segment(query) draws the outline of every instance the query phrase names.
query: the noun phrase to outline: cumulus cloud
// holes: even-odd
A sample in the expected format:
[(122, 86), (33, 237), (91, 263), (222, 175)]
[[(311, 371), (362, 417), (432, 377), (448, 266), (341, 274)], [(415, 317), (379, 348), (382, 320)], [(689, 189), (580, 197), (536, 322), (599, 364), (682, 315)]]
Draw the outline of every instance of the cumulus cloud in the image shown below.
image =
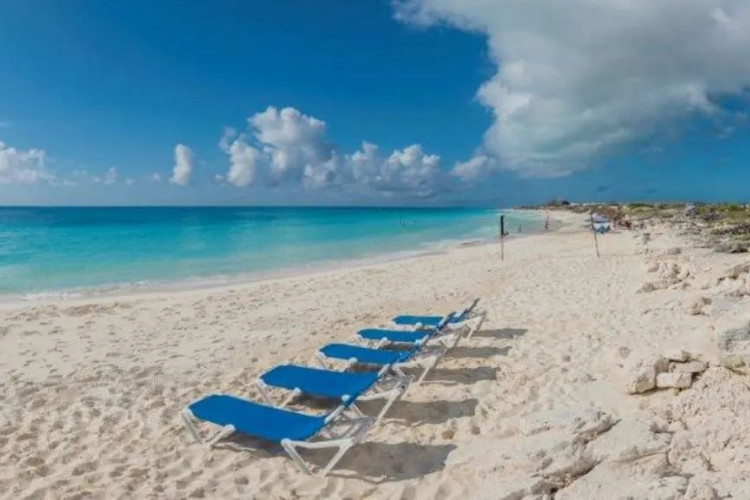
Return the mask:
[(0, 141), (0, 183), (15, 183), (32, 184), (52, 180), (53, 176), (47, 169), (45, 164), (46, 160), (46, 154), (44, 151), (35, 149), (24, 151), (13, 148)]
[(391, 193), (410, 192), (420, 196), (427, 196), (433, 194), (440, 181), (441, 172), (439, 168), (440, 157), (436, 155), (426, 154), (418, 143), (399, 150), (394, 151), (386, 158), (381, 158), (378, 146), (364, 141), (362, 148), (347, 158), (348, 167), (351, 171), (353, 177), (356, 182), (374, 187), (378, 191)]
[(268, 107), (264, 112), (258, 113), (248, 119), (249, 124), (254, 131), (254, 136), (263, 146), (262, 151), (270, 157), (271, 177), (271, 182), (282, 182), (290, 178), (297, 178), (305, 173), (306, 166), (317, 166), (331, 159), (332, 147), (326, 143), (326, 123), (314, 117), (305, 115), (293, 108), (288, 107), (278, 110), (273, 107)]
[(181, 186), (186, 186), (189, 182), (193, 169), (194, 155), (192, 151), (188, 146), (181, 144), (176, 144), (174, 151), (174, 159), (175, 163), (173, 167), (172, 174), (170, 181), (172, 183)]
[(495, 167), (496, 163), (493, 159), (485, 155), (478, 155), (465, 162), (460, 162), (456, 163), (450, 173), (454, 176), (459, 178), (466, 183), (472, 183), (488, 175), (493, 168)]
[(247, 186), (260, 179), (270, 186), (285, 183), (299, 183), (309, 190), (337, 186), (356, 185), (389, 194), (399, 193), (426, 196), (433, 194), (441, 182), (440, 157), (425, 153), (420, 145), (414, 144), (382, 158), (376, 145), (364, 141), (362, 149), (350, 154), (343, 153), (327, 137), (327, 126), (325, 122), (289, 107), (280, 109), (271, 107), (248, 118), (248, 133), (239, 133), (232, 128), (227, 128), (219, 144), (220, 149), (229, 155), (230, 167), (224, 180), (237, 186)]
[(226, 180), (235, 186), (242, 187), (246, 186), (254, 182), (256, 175), (256, 166), (260, 160), (261, 156), (261, 152), (247, 143), (247, 138), (245, 134), (239, 134), (233, 129), (227, 128), (220, 142), (220, 148), (230, 156), (230, 168), (226, 176)]
[[(597, 158), (659, 132), (659, 128), (698, 114), (717, 120), (728, 119), (731, 113), (720, 105), (722, 96), (746, 94), (750, 78), (750, 58), (746, 57), (750, 41), (750, 3), (745, 0), (572, 0), (564, 2), (553, 0), (395, 0), (396, 17), (407, 22), (428, 25), (443, 23), (486, 35), (491, 56), (499, 69), (478, 91), (478, 99), (493, 111), (495, 121), (485, 135), (483, 145), (486, 154), (499, 158), (503, 167), (519, 171), (525, 175), (558, 175), (589, 167)], [(473, 175), (481, 161), (462, 166), (458, 171)]]

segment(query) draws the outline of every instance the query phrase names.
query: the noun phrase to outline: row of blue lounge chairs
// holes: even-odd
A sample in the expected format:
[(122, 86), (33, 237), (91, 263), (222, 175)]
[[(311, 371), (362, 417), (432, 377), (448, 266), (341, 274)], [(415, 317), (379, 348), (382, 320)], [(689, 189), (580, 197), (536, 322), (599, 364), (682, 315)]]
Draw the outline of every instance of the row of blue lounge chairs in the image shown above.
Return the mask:
[[(334, 343), (323, 346), (315, 355), (322, 368), (293, 365), (278, 366), (263, 374), (257, 380), (260, 395), (264, 401), (260, 403), (228, 394), (210, 394), (190, 403), (182, 412), (183, 421), (195, 439), (210, 448), (229, 435), (237, 433), (279, 444), (302, 471), (312, 474), (312, 468), (299, 454), (300, 449), (337, 448), (336, 453), (320, 471), (326, 475), (353, 445), (362, 440), (370, 427), (380, 420), (404, 393), (413, 380), (402, 371), (404, 365), (423, 364), (422, 371), (415, 383), (419, 385), (447, 351), (456, 345), (462, 336), (470, 337), (484, 322), (487, 313), (477, 311), (478, 298), (461, 311), (443, 316), (400, 315), (392, 319), (393, 326), (387, 329), (369, 328), (356, 333), (365, 345)], [(299, 395), (336, 400), (337, 407), (326, 413), (317, 415), (285, 409)], [(365, 415), (356, 403), (383, 398), (384, 404), (375, 418)], [(211, 436), (203, 437), (198, 425), (202, 421), (219, 428)], [(274, 395), (278, 389), (291, 392), (280, 402), (274, 401)]]

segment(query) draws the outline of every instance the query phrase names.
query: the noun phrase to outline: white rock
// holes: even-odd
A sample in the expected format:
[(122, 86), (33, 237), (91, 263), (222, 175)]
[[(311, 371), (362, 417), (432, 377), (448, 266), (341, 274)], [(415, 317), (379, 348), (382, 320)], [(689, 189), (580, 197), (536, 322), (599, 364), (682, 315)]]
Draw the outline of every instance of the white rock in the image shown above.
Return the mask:
[(690, 387), (692, 383), (692, 375), (689, 373), (659, 373), (656, 377), (656, 388), (671, 388), (686, 389)]
[(639, 366), (627, 369), (627, 374), (626, 391), (630, 394), (637, 394), (645, 392), (655, 388), (656, 386), (656, 373), (653, 367), (639, 365)]
[(747, 374), (750, 372), (750, 329), (744, 328), (728, 330), (722, 333), (717, 340), (720, 357), (722, 365), (736, 372)]
[(686, 351), (682, 349), (671, 349), (664, 352), (664, 357), (670, 361), (682, 362), (686, 362), (690, 358), (690, 354)]
[(708, 482), (699, 480), (691, 480), (684, 497), (687, 500), (718, 500), (719, 497), (713, 487)]
[(705, 371), (708, 366), (706, 362), (697, 360), (684, 363), (673, 363), (671, 366), (671, 371), (677, 373), (685, 373), (692, 374), (701, 373)]
[(648, 391), (656, 387), (656, 378), (657, 374), (669, 371), (669, 361), (661, 355), (649, 358), (643, 359), (632, 358), (627, 360), (624, 366), (626, 381), (626, 391), (630, 394), (636, 394)]

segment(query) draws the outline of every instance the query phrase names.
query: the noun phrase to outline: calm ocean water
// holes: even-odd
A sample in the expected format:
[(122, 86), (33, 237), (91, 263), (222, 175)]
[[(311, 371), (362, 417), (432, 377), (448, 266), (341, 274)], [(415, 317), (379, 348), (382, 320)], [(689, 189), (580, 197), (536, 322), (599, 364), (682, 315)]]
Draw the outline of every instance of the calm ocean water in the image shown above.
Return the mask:
[[(0, 208), (0, 296), (33, 296), (40, 293), (79, 290), (90, 291), (190, 281), (198, 283), (227, 282), (240, 276), (313, 266), (345, 260), (369, 258), (402, 252), (423, 252), (444, 245), (472, 239), (488, 239), (497, 235), (497, 210), (457, 209), (330, 208), (249, 208), (245, 207), (197, 208)], [(530, 216), (507, 214), (507, 227), (515, 232), (520, 223), (526, 232), (539, 231), (542, 222)]]

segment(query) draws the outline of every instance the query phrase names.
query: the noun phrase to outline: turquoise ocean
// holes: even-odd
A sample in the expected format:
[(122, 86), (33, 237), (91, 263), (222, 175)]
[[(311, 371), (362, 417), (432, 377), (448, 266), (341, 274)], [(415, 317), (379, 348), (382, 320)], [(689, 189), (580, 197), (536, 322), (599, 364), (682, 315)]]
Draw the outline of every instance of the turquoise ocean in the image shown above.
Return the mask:
[[(71, 295), (162, 286), (208, 285), (234, 282), (284, 271), (296, 272), (344, 263), (401, 257), (434, 251), (471, 240), (489, 240), (497, 237), (499, 210), (480, 209), (324, 208), (173, 207), (105, 208), (46, 208), (0, 207), (0, 298), (29, 298), (50, 295)], [(506, 214), (506, 228), (514, 233), (521, 227), (524, 233), (539, 232), (544, 222), (537, 217), (511, 212)]]

